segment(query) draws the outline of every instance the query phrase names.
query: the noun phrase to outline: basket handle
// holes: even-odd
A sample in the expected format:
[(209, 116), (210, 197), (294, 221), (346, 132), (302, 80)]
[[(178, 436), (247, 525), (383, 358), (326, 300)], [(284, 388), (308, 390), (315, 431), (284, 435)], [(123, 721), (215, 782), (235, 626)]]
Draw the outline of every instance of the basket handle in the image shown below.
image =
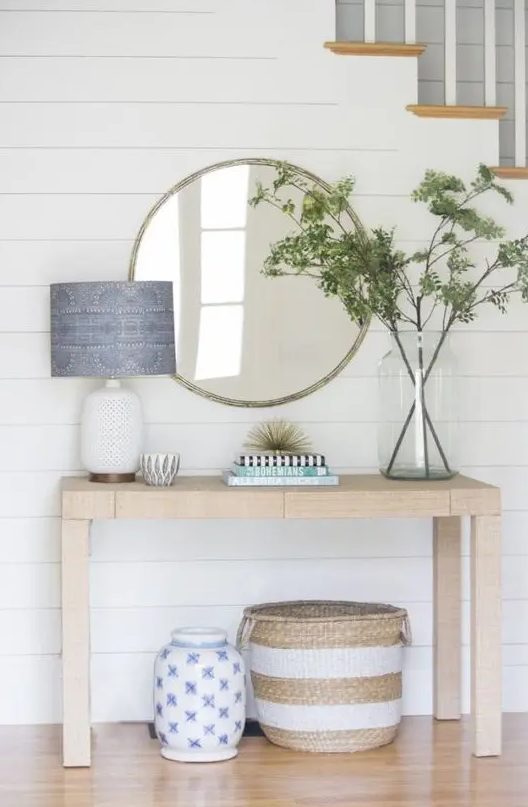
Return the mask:
[(248, 616), (244, 615), (240, 623), (237, 633), (236, 642), (236, 646), (239, 652), (248, 648), (251, 634), (255, 625), (255, 620)]
[(406, 614), (403, 620), (400, 636), (401, 642), (403, 646), (408, 646), (412, 644), (412, 633), (410, 621), (408, 614)]

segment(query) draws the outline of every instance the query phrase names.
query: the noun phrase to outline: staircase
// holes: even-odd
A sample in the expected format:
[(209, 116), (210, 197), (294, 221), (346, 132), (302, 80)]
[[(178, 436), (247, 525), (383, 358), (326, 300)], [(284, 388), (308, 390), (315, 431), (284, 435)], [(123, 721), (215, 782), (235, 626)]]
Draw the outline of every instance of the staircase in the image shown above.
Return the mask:
[[(422, 0), (418, 4), (413, 0), (336, 0), (336, 37), (341, 44), (398, 47), (399, 43), (413, 44), (417, 41), (424, 46), (418, 62), (418, 102), (424, 108), (420, 114), (427, 114), (427, 107), (431, 107), (430, 114), (443, 115), (498, 115), (500, 137), (499, 172), (503, 177), (526, 177), (526, 79), (525, 34), (526, 14), (523, 0), (435, 0)], [(497, 112), (485, 111), (484, 107), (495, 108)]]

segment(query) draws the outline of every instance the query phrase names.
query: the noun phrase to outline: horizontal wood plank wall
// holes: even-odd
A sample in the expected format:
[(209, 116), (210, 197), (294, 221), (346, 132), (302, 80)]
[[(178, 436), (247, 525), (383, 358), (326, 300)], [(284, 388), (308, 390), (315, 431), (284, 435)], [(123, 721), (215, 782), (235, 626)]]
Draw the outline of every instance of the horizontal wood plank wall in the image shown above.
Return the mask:
[[(141, 0), (34, 0), (23, 12), (16, 0), (0, 0), (0, 605), (0, 684), (12, 694), (0, 703), (0, 723), (52, 722), (60, 720), (59, 477), (79, 472), (78, 431), (80, 404), (95, 381), (49, 378), (48, 284), (57, 280), (124, 279), (134, 234), (152, 201), (183, 176), (209, 163), (245, 155), (287, 158), (331, 179), (349, 173), (357, 175), (357, 209), (368, 224), (398, 223), (402, 248), (418, 249), (429, 220), (404, 197), (435, 159), (444, 167), (467, 174), (474, 162), (497, 163), (495, 121), (421, 121), (403, 110), (416, 97), (416, 67), (411, 58), (355, 65), (322, 50), (323, 41), (335, 38), (334, 0), (254, 0), (250, 5), (234, 0), (157, 0), (154, 12)], [(153, 654), (175, 624), (226, 624), (232, 637), (244, 604), (291, 597), (339, 597), (389, 600), (410, 608), (416, 642), (408, 654), (404, 709), (411, 714), (431, 712), (431, 528), (425, 520), (395, 522), (221, 522), (99, 523), (93, 531), (92, 561), (93, 701), (96, 720), (145, 719), (151, 716), (150, 679)], [(528, 375), (522, 359), (528, 352), (525, 309), (518, 305), (509, 319), (486, 314), (476, 325), (453, 334), (453, 347), (460, 359), (461, 449), (465, 472), (504, 487), (504, 574), (505, 708), (528, 709), (525, 679), (528, 672), (528, 416)], [(302, 422), (338, 471), (376, 468), (376, 363), (387, 347), (387, 337), (375, 323), (356, 359), (334, 383), (309, 398), (270, 412)], [(182, 451), (184, 473), (212, 472), (228, 465), (252, 423), (271, 414), (214, 406), (164, 378), (131, 382), (143, 397), (150, 449), (171, 448)], [(468, 644), (467, 613), (463, 641)]]

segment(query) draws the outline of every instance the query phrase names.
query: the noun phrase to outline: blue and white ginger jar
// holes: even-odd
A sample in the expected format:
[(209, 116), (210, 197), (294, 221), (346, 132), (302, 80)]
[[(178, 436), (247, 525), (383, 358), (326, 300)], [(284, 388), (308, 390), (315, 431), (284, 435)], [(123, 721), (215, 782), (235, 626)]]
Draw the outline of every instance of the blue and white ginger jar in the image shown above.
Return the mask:
[(155, 663), (154, 696), (155, 730), (161, 745), (161, 755), (167, 759), (186, 762), (209, 762), (226, 760), (238, 755), (237, 746), (244, 730), (246, 697), (243, 659), (236, 649), (227, 643), (226, 631), (214, 628), (183, 628), (172, 631), (171, 642), (160, 650)]

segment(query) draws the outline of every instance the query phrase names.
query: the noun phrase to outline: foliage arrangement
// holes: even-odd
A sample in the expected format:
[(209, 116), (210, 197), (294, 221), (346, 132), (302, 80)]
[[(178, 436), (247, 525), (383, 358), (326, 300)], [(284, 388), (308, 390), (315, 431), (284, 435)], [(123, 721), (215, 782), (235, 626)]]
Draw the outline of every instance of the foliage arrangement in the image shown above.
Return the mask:
[[(399, 337), (400, 331), (414, 329), (419, 333), (429, 326), (442, 332), (428, 367), (424, 367), (422, 351), (418, 351), (422, 377), (421, 394), (448, 333), (456, 323), (470, 323), (483, 305), (492, 305), (505, 314), (512, 295), (520, 295), (523, 301), (528, 302), (528, 236), (506, 241), (505, 231), (495, 220), (478, 210), (474, 204), (484, 196), (499, 196), (510, 205), (513, 200), (510, 193), (486, 166), (481, 165), (469, 186), (456, 176), (429, 169), (411, 197), (415, 202), (423, 203), (437, 221), (426, 248), (407, 254), (395, 247), (394, 230), (377, 227), (368, 234), (350, 208), (350, 198), (354, 188), (354, 178), (347, 177), (325, 188), (308, 182), (289, 165), (278, 163), (274, 182), (268, 187), (259, 184), (249, 204), (255, 207), (265, 202), (279, 209), (292, 220), (292, 232), (271, 246), (262, 271), (268, 276), (301, 275), (312, 277), (325, 295), (338, 297), (352, 321), (361, 326), (372, 317), (377, 317), (394, 335), (412, 383), (416, 384), (415, 375)], [(493, 258), (478, 266), (469, 248), (478, 240), (498, 242)], [(428, 427), (448, 471), (448, 464), (422, 397), (425, 416), (424, 441)], [(410, 411), (395, 449), (389, 468), (393, 463), (415, 411), (415, 404)]]
[[(442, 308), (441, 329), (446, 332), (457, 322), (470, 322), (476, 318), (478, 307), (489, 302), (505, 313), (510, 295), (518, 292), (528, 302), (528, 236), (514, 240), (503, 240), (506, 231), (491, 218), (482, 214), (473, 206), (476, 200), (488, 193), (495, 193), (511, 204), (513, 200), (509, 191), (497, 183), (494, 175), (485, 165), (480, 165), (475, 179), (468, 186), (456, 176), (429, 170), (412, 196), (413, 201), (424, 203), (438, 221), (427, 247), (408, 255), (394, 247), (394, 230), (376, 228), (368, 235), (350, 209), (350, 199), (354, 186), (353, 178), (347, 177), (328, 187), (328, 191), (309, 183), (289, 165), (278, 164), (276, 178), (269, 189), (258, 184), (256, 193), (249, 203), (254, 207), (264, 202), (279, 208), (296, 226), (296, 231), (272, 245), (263, 270), (267, 276), (305, 275), (315, 279), (325, 294), (338, 296), (352, 320), (360, 325), (373, 316), (378, 317), (390, 331), (412, 328), (420, 331), (427, 327), (438, 308)], [(500, 241), (495, 256), (475, 275), (475, 261), (468, 248), (478, 239)], [(301, 201), (294, 201), (291, 194), (294, 189), (301, 192)], [(515, 270), (516, 277), (507, 276), (501, 277), (503, 270)], [(492, 276), (498, 280), (497, 287), (488, 287)]]
[(273, 420), (258, 424), (250, 430), (245, 443), (245, 448), (260, 453), (289, 454), (303, 454), (309, 452), (311, 448), (311, 442), (303, 430), (296, 425), (282, 420)]

